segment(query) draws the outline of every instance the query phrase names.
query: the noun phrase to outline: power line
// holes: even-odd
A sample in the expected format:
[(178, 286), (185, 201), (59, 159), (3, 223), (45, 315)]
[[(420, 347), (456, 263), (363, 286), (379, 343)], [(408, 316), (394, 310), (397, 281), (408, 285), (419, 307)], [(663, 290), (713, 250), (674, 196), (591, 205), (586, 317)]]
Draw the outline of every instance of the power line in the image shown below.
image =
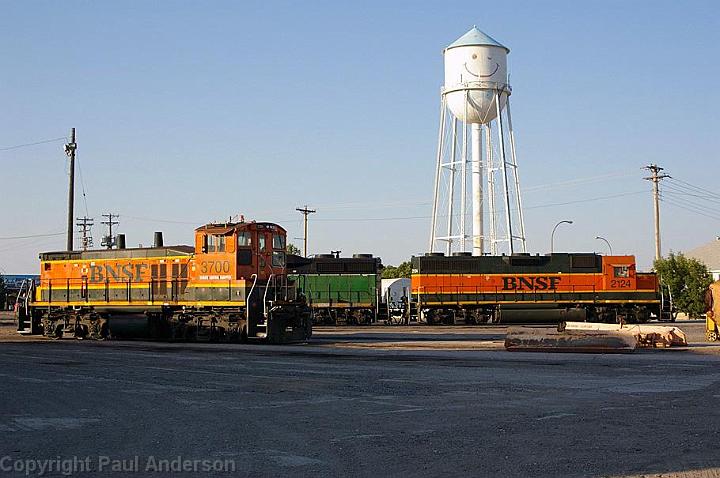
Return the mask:
[(628, 192), (591, 198), (572, 201), (563, 202), (559, 203), (551, 203), (540, 205), (526, 207), (523, 209), (533, 209), (558, 206), (574, 204), (591, 202), (616, 198), (645, 193), (647, 191), (636, 191), (632, 192)]
[(720, 203), (720, 197), (716, 198), (716, 197), (699, 194), (693, 190), (675, 186), (672, 184), (666, 184), (664, 189), (669, 190), (681, 195), (693, 197), (701, 200), (713, 203)]
[(28, 147), (49, 143), (59, 141), (64, 141), (68, 139), (65, 137), (56, 138), (29, 143), (12, 146), (0, 148), (0, 151), (6, 151)]
[(33, 235), (15, 236), (0, 237), (0, 240), (8, 240), (25, 239), (32, 238), (47, 237), (51, 237), (63, 235), (66, 233), (64, 232), (59, 232), (59, 233), (37, 234)]
[(124, 219), (128, 219), (140, 221), (165, 223), (178, 224), (197, 225), (203, 223), (203, 221), (185, 221), (171, 220), (155, 218), (132, 216), (124, 214)]
[(587, 183), (601, 182), (622, 177), (626, 177), (635, 176), (635, 173), (629, 172), (618, 172), (614, 173), (610, 173), (602, 175), (596, 175), (583, 178), (570, 179), (568, 180), (550, 183), (535, 185), (523, 188), (522, 193), (538, 191), (544, 191), (563, 186), (575, 186)]
[(713, 219), (720, 221), (720, 217), (714, 216), (710, 214), (705, 213), (684, 205), (670, 201), (664, 198), (659, 198), (662, 202), (673, 206), (708, 218)]
[(87, 201), (85, 185), (79, 158), (78, 159), (76, 154), (76, 158), (78, 169), (83, 199), (84, 206), (86, 214), (86, 217), (89, 213), (88, 212)]
[(697, 202), (687, 198), (684, 194), (673, 191), (666, 190), (661, 194), (661, 198), (667, 198), (683, 202), (699, 209), (707, 211), (715, 211), (718, 207), (714, 204), (705, 204)]
[(710, 208), (705, 206), (686, 199), (681, 197), (676, 196), (669, 192), (665, 192), (659, 196), (662, 202), (674, 203), (677, 205), (682, 205), (686, 207), (692, 209), (688, 209), (703, 215), (709, 215), (709, 217), (716, 217), (714, 214), (716, 210), (714, 207)]
[[(36, 248), (41, 245), (45, 244), (56, 243), (54, 238), (46, 238), (38, 238), (32, 239), (18, 243), (14, 243), (13, 245), (9, 246), (6, 244), (4, 247), (0, 248), (0, 253), (5, 252), (13, 251), (24, 250), (31, 248)], [(64, 231), (62, 234), (65, 235)]]
[(716, 198), (720, 198), (720, 194), (717, 193), (712, 191), (689, 183), (678, 179), (676, 178), (670, 178), (672, 181), (680, 183), (685, 186), (705, 193)]

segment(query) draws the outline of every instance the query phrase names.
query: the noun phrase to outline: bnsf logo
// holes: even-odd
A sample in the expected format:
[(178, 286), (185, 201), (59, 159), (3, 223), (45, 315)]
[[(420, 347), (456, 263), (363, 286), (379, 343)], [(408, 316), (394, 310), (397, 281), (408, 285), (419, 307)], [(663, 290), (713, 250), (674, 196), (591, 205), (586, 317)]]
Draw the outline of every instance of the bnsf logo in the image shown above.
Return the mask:
[(503, 290), (530, 291), (555, 290), (557, 289), (557, 284), (560, 282), (561, 278), (556, 276), (539, 276), (535, 277), (503, 277)]
[(134, 266), (129, 264), (114, 266), (109, 265), (99, 266), (90, 266), (90, 272), (88, 280), (90, 283), (104, 282), (105, 280), (114, 281), (128, 280), (138, 282), (142, 280), (143, 272), (148, 268), (148, 264), (135, 264)]

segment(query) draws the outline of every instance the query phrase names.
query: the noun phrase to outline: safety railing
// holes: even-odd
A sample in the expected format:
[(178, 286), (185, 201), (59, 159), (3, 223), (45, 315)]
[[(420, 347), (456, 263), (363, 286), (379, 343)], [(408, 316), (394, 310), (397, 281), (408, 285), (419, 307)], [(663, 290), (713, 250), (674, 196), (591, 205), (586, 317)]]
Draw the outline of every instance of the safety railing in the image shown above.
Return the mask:
[[(44, 279), (39, 281), (37, 291), (37, 299), (44, 302), (57, 303), (121, 302), (153, 302), (174, 303), (188, 299), (187, 291), (189, 284), (189, 280), (185, 278), (153, 279), (146, 281), (113, 281), (91, 282), (85, 277), (75, 279)], [(221, 283), (215, 281), (211, 284), (201, 284), (198, 288), (205, 286), (203, 297), (197, 299), (212, 300), (233, 301), (239, 297), (236, 293), (238, 286), (232, 279)]]

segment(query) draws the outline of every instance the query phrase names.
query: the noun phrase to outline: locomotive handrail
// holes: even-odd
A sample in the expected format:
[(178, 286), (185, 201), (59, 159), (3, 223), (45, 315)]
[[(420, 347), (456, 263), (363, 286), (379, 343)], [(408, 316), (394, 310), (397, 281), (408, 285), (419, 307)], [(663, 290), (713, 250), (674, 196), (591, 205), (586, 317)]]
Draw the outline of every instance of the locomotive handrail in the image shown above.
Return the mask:
[(268, 279), (268, 282), (263, 295), (263, 314), (266, 319), (268, 317), (267, 310), (267, 294), (269, 289), (268, 285), (269, 286), (275, 274), (271, 274)]
[(258, 277), (257, 274), (253, 274), (252, 273), (251, 278), (253, 278), (253, 283), (249, 292), (246, 298), (246, 301), (249, 303), (253, 292), (256, 286), (257, 281)]

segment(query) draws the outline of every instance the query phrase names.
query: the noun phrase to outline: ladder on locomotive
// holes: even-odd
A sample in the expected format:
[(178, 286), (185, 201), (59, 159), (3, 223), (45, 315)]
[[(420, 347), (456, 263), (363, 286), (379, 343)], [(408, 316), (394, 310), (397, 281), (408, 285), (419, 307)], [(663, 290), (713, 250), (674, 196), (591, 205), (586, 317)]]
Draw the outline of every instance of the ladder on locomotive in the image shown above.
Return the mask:
[(18, 323), (18, 333), (23, 334), (32, 334), (33, 332), (32, 318), (29, 308), (29, 302), (34, 289), (35, 284), (33, 279), (24, 279), (21, 283), (16, 299), (15, 306), (15, 312)]
[[(263, 338), (267, 338), (269, 333), (269, 325), (272, 314), (272, 310), (275, 303), (278, 302), (278, 289), (284, 290), (284, 294), (280, 293), (286, 302), (288, 298), (289, 289), (286, 276), (283, 282), (283, 277), (271, 274), (264, 288), (262, 298), (262, 321), (253, 325), (256, 333), (255, 337)], [(270, 290), (272, 290), (272, 296), (269, 297)]]
[(671, 291), (668, 287), (661, 283), (660, 288), (660, 299), (661, 297), (660, 316), (658, 317), (658, 321), (667, 321), (674, 322), (677, 315), (677, 311), (674, 305)]

